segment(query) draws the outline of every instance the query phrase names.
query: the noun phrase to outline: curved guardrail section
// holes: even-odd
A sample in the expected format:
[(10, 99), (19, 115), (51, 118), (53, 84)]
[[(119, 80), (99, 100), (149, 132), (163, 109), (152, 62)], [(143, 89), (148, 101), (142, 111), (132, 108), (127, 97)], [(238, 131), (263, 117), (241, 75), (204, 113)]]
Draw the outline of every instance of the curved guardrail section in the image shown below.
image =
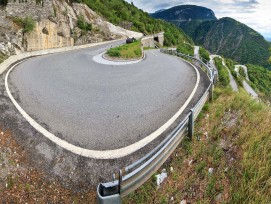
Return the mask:
[(184, 137), (188, 135), (189, 139), (193, 136), (194, 128), (194, 122), (198, 116), (204, 105), (208, 99), (212, 101), (213, 88), (215, 81), (215, 69), (209, 66), (205, 63), (198, 59), (194, 57), (177, 52), (173, 50), (161, 49), (161, 52), (169, 54), (178, 56), (186, 59), (192, 62), (195, 66), (202, 68), (206, 73), (210, 80), (210, 84), (200, 99), (194, 107), (190, 111), (186, 116), (172, 132), (157, 146), (153, 150), (143, 157), (137, 161), (130, 165), (123, 168), (117, 173), (113, 175), (113, 181), (106, 183), (100, 183), (97, 188), (98, 203), (103, 204), (121, 203), (121, 198), (127, 195), (139, 187), (151, 177), (163, 164), (177, 147)]

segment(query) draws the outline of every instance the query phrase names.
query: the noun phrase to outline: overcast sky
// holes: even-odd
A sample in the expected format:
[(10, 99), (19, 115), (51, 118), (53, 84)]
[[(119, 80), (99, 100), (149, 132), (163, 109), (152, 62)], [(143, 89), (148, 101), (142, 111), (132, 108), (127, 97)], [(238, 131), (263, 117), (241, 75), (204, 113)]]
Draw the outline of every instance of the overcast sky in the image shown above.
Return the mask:
[(154, 12), (161, 9), (168, 8), (179, 5), (188, 4), (202, 6), (209, 8), (213, 10), (217, 18), (226, 17), (231, 17), (241, 22), (246, 24), (266, 37), (271, 38), (271, 0), (210, 0), (152, 0), (125, 0), (129, 2), (133, 1), (134, 5), (149, 13)]

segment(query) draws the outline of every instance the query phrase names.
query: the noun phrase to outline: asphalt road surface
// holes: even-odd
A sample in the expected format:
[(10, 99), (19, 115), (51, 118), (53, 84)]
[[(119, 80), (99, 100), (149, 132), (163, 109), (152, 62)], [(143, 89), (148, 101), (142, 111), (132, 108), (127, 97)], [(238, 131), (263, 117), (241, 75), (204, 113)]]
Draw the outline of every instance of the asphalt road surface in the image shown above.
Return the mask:
[(93, 57), (109, 48), (112, 44), (108, 44), (87, 49), (33, 58), (17, 66), (11, 73), (9, 79), (9, 84), (12, 94), (23, 109), (40, 124), (58, 137), (70, 143), (84, 148), (96, 150), (109, 150), (124, 147), (139, 141), (156, 130), (172, 117), (185, 102), (190, 95), (196, 84), (196, 71), (184, 61), (175, 57), (161, 53), (157, 50), (150, 50), (146, 52), (146, 58), (139, 63), (119, 66), (105, 65), (94, 62)]

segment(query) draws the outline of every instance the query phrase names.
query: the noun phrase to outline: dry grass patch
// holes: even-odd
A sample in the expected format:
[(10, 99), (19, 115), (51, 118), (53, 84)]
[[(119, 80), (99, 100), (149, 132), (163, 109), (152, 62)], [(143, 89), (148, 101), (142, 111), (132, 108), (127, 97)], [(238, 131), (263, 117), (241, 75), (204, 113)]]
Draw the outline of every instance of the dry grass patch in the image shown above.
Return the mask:
[[(228, 89), (216, 89), (215, 94), (216, 99), (213, 103), (205, 105), (204, 109), (196, 123), (196, 128), (195, 135), (191, 141), (187, 140), (183, 141), (173, 155), (164, 166), (167, 170), (169, 177), (158, 190), (153, 178), (134, 193), (125, 198), (124, 203), (180, 203), (180, 201), (185, 200), (189, 203), (269, 203), (271, 195), (271, 130), (270, 126), (271, 122), (271, 113), (270, 108), (254, 101), (243, 91), (239, 93), (233, 93)], [(173, 166), (173, 173), (169, 170)]]

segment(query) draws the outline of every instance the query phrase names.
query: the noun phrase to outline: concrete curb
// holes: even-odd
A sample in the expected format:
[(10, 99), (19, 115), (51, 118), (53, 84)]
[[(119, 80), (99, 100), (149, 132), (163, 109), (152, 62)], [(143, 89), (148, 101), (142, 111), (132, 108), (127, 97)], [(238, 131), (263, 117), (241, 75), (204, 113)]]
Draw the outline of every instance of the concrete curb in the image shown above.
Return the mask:
[(24, 59), (32, 57), (50, 54), (58, 53), (76, 50), (93, 47), (100, 45), (107, 44), (107, 43), (119, 41), (121, 39), (117, 39), (119, 40), (106, 41), (98, 43), (94, 43), (83, 45), (68, 47), (57, 48), (44, 50), (34, 51), (29, 52), (21, 53), (17, 55), (10, 56), (10, 57), (0, 64), (0, 75), (8, 68), (15, 63)]

